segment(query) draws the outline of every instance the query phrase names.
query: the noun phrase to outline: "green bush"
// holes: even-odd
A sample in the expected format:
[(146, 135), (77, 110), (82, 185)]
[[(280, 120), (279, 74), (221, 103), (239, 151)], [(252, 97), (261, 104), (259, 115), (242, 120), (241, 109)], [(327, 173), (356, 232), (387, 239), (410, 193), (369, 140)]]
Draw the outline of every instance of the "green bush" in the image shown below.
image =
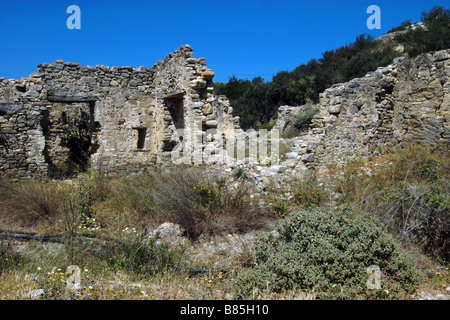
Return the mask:
[(9, 181), (0, 181), (0, 204), (4, 210), (3, 214), (6, 218), (23, 224), (27, 226), (34, 226), (44, 222), (57, 226), (59, 222), (66, 222), (67, 215), (70, 210), (86, 224), (93, 216), (93, 212), (96, 205), (104, 200), (109, 191), (108, 181), (102, 176), (96, 173), (84, 173), (71, 183), (67, 183), (58, 181), (21, 181), (17, 182)]
[(271, 122), (273, 123), (268, 123), (264, 124), (259, 127), (260, 131), (262, 129), (264, 129), (268, 131), (272, 130), (275, 127), (276, 123), (277, 122)]
[(241, 180), (243, 181), (247, 179), (248, 177), (248, 175), (246, 171), (244, 166), (242, 165), (237, 165), (232, 174), (233, 178), (236, 180)]
[(288, 214), (289, 206), (290, 203), (287, 200), (277, 197), (276, 198), (272, 200), (270, 211), (278, 217), (283, 218)]
[[(153, 224), (165, 222), (171, 222), (179, 224), (186, 230), (187, 236), (194, 239), (203, 234), (215, 234), (225, 232), (242, 232), (252, 228), (257, 228), (264, 217), (249, 195), (248, 189), (245, 184), (246, 173), (243, 167), (238, 167), (230, 179), (226, 180), (222, 177), (207, 176), (199, 168), (185, 167), (177, 167), (164, 170), (155, 170), (119, 181), (112, 186), (112, 191), (103, 210), (106, 211), (111, 210), (110, 214), (100, 214), (103, 221), (124, 226), (133, 219), (138, 219), (139, 225), (145, 220)], [(114, 219), (120, 219), (124, 222), (114, 222)]]
[(428, 12), (423, 12), (421, 21), (425, 24), (425, 28), (408, 29), (407, 31), (396, 36), (395, 40), (405, 45), (405, 50), (409, 55), (410, 57), (414, 57), (422, 53), (446, 49), (450, 47), (450, 34), (448, 31), (450, 27), (450, 10), (442, 7), (434, 7)]
[(391, 33), (400, 31), (404, 31), (410, 28), (412, 24), (411, 21), (412, 20), (406, 20), (402, 22), (400, 26), (395, 27), (388, 31), (387, 33)]
[(310, 125), (313, 118), (319, 111), (320, 110), (316, 107), (311, 105), (308, 105), (305, 109), (305, 111), (299, 114), (295, 115), (293, 123), (293, 125), (299, 132), (303, 132), (308, 130)]
[[(235, 281), (235, 290), (243, 298), (266, 292), (283, 292), (300, 289), (315, 292), (321, 299), (384, 299), (401, 298), (413, 292), (418, 283), (418, 273), (413, 263), (397, 245), (380, 224), (364, 216), (354, 217), (345, 212), (331, 213), (318, 209), (314, 210), (294, 212), (280, 222), (276, 233), (266, 233), (255, 242), (255, 258), (253, 267), (239, 271)], [(367, 268), (373, 265), (379, 266), (381, 274), (381, 289), (368, 289), (367, 284), (369, 277)]]
[(22, 181), (18, 182), (0, 181), (0, 204), (4, 211), (3, 213), (5, 218), (10, 219), (28, 226), (34, 226), (41, 222), (53, 222), (60, 217), (62, 205), (67, 201), (68, 190), (68, 186), (61, 186), (54, 182)]
[(291, 187), (293, 195), (293, 203), (302, 208), (309, 208), (319, 206), (323, 206), (328, 199), (323, 187), (321, 187), (316, 177), (312, 175), (300, 180), (293, 182)]
[[(128, 176), (114, 182), (111, 187), (111, 191), (106, 200), (101, 211), (101, 219), (111, 225), (117, 225), (117, 228), (122, 228), (136, 219), (142, 221), (147, 218), (158, 221), (159, 217), (152, 195), (154, 182), (153, 176), (149, 171), (141, 174)], [(111, 210), (115, 214), (103, 214)]]
[(281, 71), (274, 75), (271, 81), (265, 82), (260, 76), (251, 80), (239, 79), (235, 76), (231, 77), (227, 83), (214, 83), (216, 93), (226, 95), (233, 109), (233, 115), (240, 117), (240, 126), (245, 130), (258, 127), (268, 123), (275, 117), (279, 106), (284, 105), (303, 105), (309, 102), (317, 103), (319, 99), (319, 93), (337, 83), (345, 82), (357, 77), (362, 77), (368, 72), (374, 70), (378, 67), (388, 65), (396, 57), (400, 55), (391, 44), (385, 44), (375, 40), (373, 36), (362, 34), (356, 38), (354, 42), (336, 49), (324, 52), (321, 59), (311, 59), (308, 63), (300, 65), (291, 71)]
[(319, 111), (317, 107), (313, 105), (307, 105), (304, 111), (299, 113), (294, 114), (290, 116), (289, 123), (284, 132), (283, 133), (283, 137), (287, 138), (291, 138), (297, 136), (302, 133), (308, 131), (313, 118)]
[(11, 242), (7, 241), (0, 240), (0, 276), (5, 272), (12, 270), (17, 270), (18, 266), (20, 266), (23, 262), (24, 264), (23, 258), (17, 253), (13, 250)]

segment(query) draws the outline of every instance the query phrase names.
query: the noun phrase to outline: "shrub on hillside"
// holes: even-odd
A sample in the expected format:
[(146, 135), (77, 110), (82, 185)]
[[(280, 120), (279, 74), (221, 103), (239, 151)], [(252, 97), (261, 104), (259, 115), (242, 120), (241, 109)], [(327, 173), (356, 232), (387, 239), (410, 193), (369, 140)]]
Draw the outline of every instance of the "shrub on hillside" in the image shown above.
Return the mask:
[[(225, 232), (241, 232), (259, 226), (264, 218), (257, 205), (253, 203), (245, 183), (245, 171), (236, 171), (229, 180), (219, 176), (208, 176), (197, 168), (183, 167), (176, 167), (171, 169), (150, 171), (144, 174), (130, 177), (121, 181), (116, 182), (112, 188), (111, 196), (107, 200), (104, 210), (111, 210), (114, 214), (109, 214), (110, 218), (101, 217), (105, 221), (120, 218), (126, 221), (135, 218), (156, 224), (164, 222), (172, 222), (181, 225), (186, 231), (188, 237), (195, 238), (202, 234), (213, 234)], [(233, 186), (237, 183), (237, 188)]]
[(0, 240), (0, 275), (1, 277), (2, 273), (17, 269), (17, 267), (24, 263), (24, 258), (23, 258), (16, 252), (14, 250), (12, 243), (8, 241)]
[(177, 247), (171, 246), (165, 242), (161, 242), (157, 237), (150, 238), (140, 235), (131, 233), (123, 235), (120, 240), (114, 243), (110, 243), (108, 247), (102, 248), (105, 256), (108, 262), (113, 268), (121, 268), (139, 274), (153, 275), (161, 272), (168, 271), (172, 268), (177, 268), (182, 263), (183, 249)]
[(152, 196), (154, 181), (153, 177), (148, 171), (138, 175), (131, 175), (111, 182), (111, 191), (106, 198), (105, 202), (101, 204), (100, 210), (98, 212), (98, 217), (103, 223), (118, 229), (122, 229), (131, 224), (136, 225), (138, 220), (140, 223), (150, 220), (159, 221), (159, 216)]
[(236, 189), (222, 177), (207, 177), (198, 169), (178, 168), (163, 173), (153, 175), (154, 183), (152, 197), (155, 204), (167, 221), (179, 224), (185, 229), (188, 236), (195, 239), (202, 234), (212, 234), (224, 232), (242, 232), (257, 227), (261, 222), (261, 216), (260, 211), (250, 198), (246, 185), (241, 181)]
[(228, 83), (214, 83), (216, 93), (226, 95), (233, 109), (233, 115), (240, 117), (240, 126), (245, 130), (258, 127), (269, 122), (275, 117), (279, 106), (284, 105), (303, 105), (309, 102), (317, 103), (319, 99), (319, 93), (337, 83), (345, 82), (355, 78), (364, 76), (367, 72), (376, 70), (377, 67), (389, 65), (392, 60), (400, 55), (391, 44), (386, 44), (375, 40), (373, 36), (362, 34), (357, 37), (353, 43), (323, 53), (320, 59), (311, 59), (308, 63), (300, 65), (291, 71), (281, 71), (272, 77), (272, 81), (266, 82), (260, 77), (249, 80), (239, 79), (234, 76), (229, 79)]
[(295, 180), (291, 185), (293, 200), (294, 204), (302, 208), (320, 207), (325, 205), (328, 200), (326, 193), (323, 186), (321, 186), (317, 179), (317, 177), (313, 175), (310, 175), (301, 180)]
[(339, 181), (339, 190), (342, 194), (340, 204), (350, 206), (354, 212), (363, 212), (377, 218), (384, 223), (397, 240), (403, 243), (413, 244), (419, 247), (428, 255), (445, 260), (449, 260), (450, 212), (450, 190), (448, 182), (450, 174), (450, 166), (448, 152), (448, 146), (434, 150), (416, 145), (410, 145), (386, 157), (386, 163), (379, 167), (369, 176), (362, 173), (363, 163), (352, 165), (345, 170), (343, 177)]
[(448, 31), (450, 27), (450, 9), (446, 9), (437, 6), (432, 8), (429, 12), (422, 12), (422, 21), (425, 27), (410, 28), (404, 33), (398, 34), (395, 39), (405, 45), (405, 50), (412, 58), (422, 53), (447, 49), (450, 47), (450, 34)]
[(290, 116), (289, 123), (283, 134), (284, 138), (289, 138), (297, 136), (302, 133), (308, 131), (313, 118), (319, 111), (319, 110), (316, 106), (308, 104), (305, 108), (303, 112), (296, 113)]
[[(69, 183), (58, 181), (33, 181), (35, 180), (14, 182), (10, 181), (0, 181), (0, 204), (2, 208), (2, 213), (5, 218), (29, 226), (34, 226), (42, 222), (52, 224), (56, 226), (61, 221), (66, 224), (71, 220), (84, 223), (93, 217), (94, 209), (97, 204), (103, 201), (106, 196), (109, 192), (109, 187), (106, 178), (96, 173), (86, 173), (73, 180)], [(69, 213), (73, 216), (68, 217)]]
[[(377, 299), (401, 298), (413, 292), (418, 282), (418, 273), (413, 263), (397, 245), (380, 224), (364, 216), (354, 217), (345, 212), (332, 213), (322, 210), (296, 211), (282, 220), (277, 229), (277, 233), (266, 233), (255, 242), (255, 257), (253, 266), (240, 272), (236, 278), (235, 289), (242, 298), (266, 292), (284, 292), (298, 289), (316, 292), (319, 298), (332, 299)], [(381, 289), (368, 289), (367, 283), (369, 278), (367, 267), (377, 265), (381, 270)]]

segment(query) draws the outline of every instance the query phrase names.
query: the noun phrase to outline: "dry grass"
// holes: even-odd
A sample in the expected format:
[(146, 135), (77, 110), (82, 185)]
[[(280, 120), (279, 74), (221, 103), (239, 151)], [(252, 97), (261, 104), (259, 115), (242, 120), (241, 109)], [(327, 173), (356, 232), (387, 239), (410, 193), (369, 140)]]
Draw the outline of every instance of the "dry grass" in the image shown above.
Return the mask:
[(203, 234), (213, 235), (228, 232), (239, 233), (258, 228), (262, 225), (267, 215), (254, 204), (243, 182), (236, 188), (232, 187), (227, 181), (205, 175), (201, 170), (196, 168), (183, 167), (162, 171), (153, 171), (137, 176), (128, 177), (115, 182), (111, 188), (111, 192), (105, 202), (101, 204), (97, 213), (100, 221), (121, 228), (129, 224), (136, 223), (136, 219), (143, 221), (148, 225), (154, 225), (164, 222), (173, 222), (182, 226), (190, 238), (194, 239)]
[[(215, 272), (193, 275), (189, 272), (170, 267), (153, 274), (136, 272), (132, 271), (121, 263), (112, 262), (107, 258), (100, 258), (87, 252), (78, 251), (73, 261), (68, 259), (64, 245), (48, 245), (32, 242), (24, 245), (28, 248), (21, 247), (22, 257), (14, 262), (9, 268), (3, 268), (0, 278), (0, 300), (46, 299), (57, 300), (168, 300), (225, 300), (236, 299), (237, 295), (233, 290), (233, 284), (235, 273), (234, 269), (222, 272)], [(284, 294), (266, 294), (262, 296), (254, 297), (254, 299), (300, 299), (312, 298), (312, 296), (299, 292), (288, 292)], [(75, 291), (67, 288), (71, 274), (67, 273), (69, 265), (76, 265), (80, 267), (80, 285)], [(41, 289), (45, 294), (32, 295)], [(7, 258), (11, 259), (11, 251)]]
[[(243, 233), (264, 227), (273, 218), (254, 203), (241, 180), (231, 183), (193, 168), (176, 168), (169, 171), (156, 170), (139, 175), (113, 179), (89, 173), (69, 183), (60, 181), (44, 182), (23, 181), (16, 183), (0, 181), (0, 229), (29, 230), (45, 234), (64, 233), (81, 233), (118, 238), (127, 245), (119, 246), (103, 242), (76, 242), (62, 244), (24, 243), (2, 241), (0, 253), (0, 299), (29, 299), (28, 293), (38, 289), (48, 289), (49, 294), (42, 299), (235, 299), (238, 295), (233, 290), (233, 272), (204, 274), (195, 276), (166, 264), (159, 272), (148, 272), (138, 266), (149, 262), (149, 256), (138, 250), (149, 245), (143, 238), (132, 238), (122, 231), (127, 228), (143, 235), (160, 223), (169, 221), (182, 224), (191, 240), (203, 235), (210, 239), (228, 233)], [(406, 218), (409, 211), (409, 221), (428, 208), (445, 208), (448, 199), (449, 157), (419, 149), (408, 149), (366, 162), (355, 162), (343, 170), (332, 169), (327, 175), (318, 174), (316, 179), (292, 183), (290, 191), (294, 199), (275, 202), (273, 210), (282, 216), (295, 208), (304, 207), (330, 206), (329, 189), (342, 195), (339, 199), (333, 199), (333, 207), (339, 205), (349, 208), (356, 213), (364, 213), (382, 217), (392, 207), (397, 210), (396, 218)], [(425, 269), (420, 290), (445, 293), (448, 285), (448, 271), (444, 262), (426, 258), (414, 243), (403, 242), (409, 246), (408, 250)], [(155, 251), (162, 263), (168, 257), (179, 257), (173, 264), (184, 266), (186, 270), (192, 267), (211, 267), (220, 259), (228, 259), (227, 253), (196, 265), (190, 261), (192, 251), (164, 251)], [(82, 273), (81, 282), (82, 288), (77, 292), (65, 291), (67, 266), (74, 264), (80, 266)], [(251, 299), (316, 299), (314, 294), (296, 291), (276, 294), (269, 292)], [(406, 184), (418, 186), (424, 190), (436, 190), (428, 195), (433, 197), (410, 202), (401, 191)], [(252, 260), (251, 249), (243, 254), (226, 262), (233, 268), (246, 268)], [(405, 226), (394, 219), (383, 221), (389, 226)], [(434, 243), (437, 249), (444, 248), (442, 244)], [(59, 273), (57, 277), (51, 276), (53, 271)], [(37, 282), (37, 276), (46, 281)], [(431, 269), (434, 277), (428, 277)], [(422, 200), (433, 199), (432, 203)], [(393, 191), (391, 197), (386, 191)]]
[(411, 145), (406, 148), (384, 158), (382, 164), (378, 160), (373, 163), (356, 162), (346, 168), (339, 182), (337, 189), (342, 195), (339, 201), (340, 205), (349, 207), (356, 213), (368, 214), (379, 218), (388, 228), (398, 241), (407, 244), (411, 242), (422, 248), (425, 253), (448, 261), (449, 246), (450, 196), (450, 190), (448, 182), (450, 177), (450, 160), (449, 152), (435, 151), (419, 146)]
[(35, 226), (40, 222), (52, 223), (60, 214), (61, 207), (66, 197), (66, 190), (65, 186), (55, 182), (49, 182), (45, 183), (34, 181), (26, 181), (19, 183), (12, 183), (5, 181), (0, 181), (0, 204), (7, 216), (13, 216), (16, 221), (19, 220), (24, 226)]

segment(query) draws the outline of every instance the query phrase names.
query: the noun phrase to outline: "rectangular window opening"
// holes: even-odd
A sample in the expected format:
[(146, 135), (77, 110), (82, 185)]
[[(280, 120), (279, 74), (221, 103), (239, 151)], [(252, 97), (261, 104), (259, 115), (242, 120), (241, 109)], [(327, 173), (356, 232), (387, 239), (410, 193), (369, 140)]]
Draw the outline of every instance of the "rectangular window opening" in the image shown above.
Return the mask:
[(138, 134), (137, 145), (137, 149), (144, 149), (145, 145), (145, 141), (146, 137), (147, 128), (136, 128)]

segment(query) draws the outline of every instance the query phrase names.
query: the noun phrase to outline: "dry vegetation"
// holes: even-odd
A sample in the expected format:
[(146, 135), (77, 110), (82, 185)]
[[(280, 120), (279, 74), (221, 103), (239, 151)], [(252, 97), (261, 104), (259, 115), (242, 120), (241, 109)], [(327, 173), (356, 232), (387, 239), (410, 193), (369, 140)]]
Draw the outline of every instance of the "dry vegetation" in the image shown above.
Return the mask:
[[(449, 283), (448, 252), (450, 195), (448, 181), (450, 175), (448, 150), (428, 150), (417, 147), (410, 147), (368, 162), (352, 162), (343, 170), (331, 170), (326, 174), (291, 183), (292, 199), (284, 200), (271, 191), (265, 194), (267, 206), (261, 207), (246, 188), (244, 172), (227, 177), (211, 174), (205, 176), (200, 168), (156, 169), (142, 174), (112, 179), (96, 173), (86, 173), (71, 181), (1, 181), (0, 196), (1, 223), (0, 260), (0, 299), (239, 299), (312, 299), (316, 298), (347, 299), (359, 298), (374, 299), (405, 299), (420, 291), (446, 294)], [(345, 212), (342, 222), (352, 221), (361, 239), (366, 239), (365, 230), (371, 229), (358, 217), (369, 217), (381, 225), (376, 236), (383, 242), (394, 241), (399, 253), (386, 260), (379, 257), (379, 251), (365, 251), (369, 260), (390, 266), (383, 276), (389, 278), (390, 288), (375, 294), (364, 292), (342, 267), (338, 277), (329, 277), (323, 261), (309, 248), (296, 261), (299, 270), (309, 263), (315, 271), (303, 272), (292, 270), (276, 277), (285, 280), (277, 285), (259, 287), (258, 281), (278, 273), (271, 266), (262, 264), (264, 255), (286, 262), (290, 259), (272, 245), (265, 231), (271, 231), (278, 220), (281, 230), (285, 230), (287, 221), (297, 221), (298, 227), (312, 230), (317, 227), (309, 220), (295, 220), (292, 212), (305, 212), (313, 218), (316, 211), (321, 216), (339, 217)], [(212, 267), (205, 261), (195, 260), (185, 244), (173, 245), (148, 237), (148, 233), (160, 224), (167, 221), (177, 223), (184, 228), (189, 247), (211, 237), (230, 234), (244, 234), (255, 230), (263, 233), (257, 241), (255, 251), (251, 248), (235, 257), (225, 270), (206, 270)], [(80, 266), (81, 288), (67, 291), (69, 275), (66, 269), (71, 265)], [(344, 241), (351, 243), (354, 235), (348, 234), (345, 238), (324, 233), (323, 238), (335, 248), (342, 248)], [(291, 249), (297, 245), (285, 234), (278, 244)], [(314, 232), (316, 237), (325, 230), (338, 230), (341, 226), (333, 224), (328, 229), (326, 222)], [(306, 283), (316, 276), (320, 281), (320, 290)], [(327, 292), (328, 286), (344, 285), (340, 293)], [(397, 282), (389, 274), (396, 274), (404, 280)], [(7, 239), (11, 235), (22, 237), (22, 241)], [(253, 280), (258, 290), (250, 290), (248, 286)], [(344, 260), (351, 264), (366, 258)], [(38, 289), (42, 289), (44, 294), (32, 296)], [(333, 248), (327, 257), (333, 261)], [(9, 233), (5, 230), (15, 230), (23, 233)], [(394, 268), (404, 265), (397, 274)], [(407, 283), (407, 290), (398, 289)]]

